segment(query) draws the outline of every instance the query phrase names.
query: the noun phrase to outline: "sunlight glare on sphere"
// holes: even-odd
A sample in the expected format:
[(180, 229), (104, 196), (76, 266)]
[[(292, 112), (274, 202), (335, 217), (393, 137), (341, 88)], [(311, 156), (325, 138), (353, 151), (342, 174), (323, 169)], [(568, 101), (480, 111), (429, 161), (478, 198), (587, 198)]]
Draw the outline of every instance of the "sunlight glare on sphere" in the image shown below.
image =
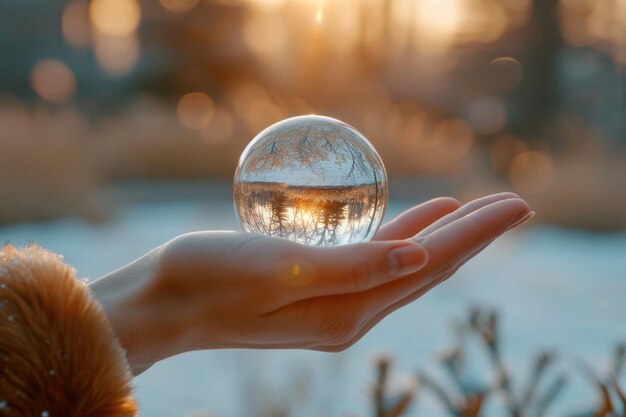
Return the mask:
[(381, 158), (366, 138), (354, 128), (338, 120), (321, 116), (300, 116), (281, 121), (269, 127), (254, 138), (242, 153), (235, 176), (233, 190), (235, 210), (244, 231), (278, 237), (313, 246), (334, 246), (370, 240), (380, 226), (387, 204), (387, 177)]

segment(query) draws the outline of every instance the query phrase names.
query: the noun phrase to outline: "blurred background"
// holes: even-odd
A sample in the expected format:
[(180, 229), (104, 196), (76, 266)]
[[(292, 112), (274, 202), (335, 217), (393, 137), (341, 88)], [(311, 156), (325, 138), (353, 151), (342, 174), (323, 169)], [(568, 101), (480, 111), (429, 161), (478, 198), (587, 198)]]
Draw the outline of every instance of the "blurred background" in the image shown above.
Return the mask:
[[(96, 278), (180, 233), (202, 229), (238, 229), (232, 208), (231, 181), (241, 151), (261, 129), (290, 116), (315, 113), (342, 119), (368, 136), (384, 160), (390, 179), (390, 215), (436, 195), (452, 195), (462, 200), (509, 189), (527, 199), (538, 215), (533, 224), (489, 249), (451, 281), (384, 322), (353, 349), (337, 356), (302, 352), (207, 352), (188, 355), (160, 364), (136, 380), (144, 415), (253, 416), (260, 415), (336, 416), (367, 415), (368, 400), (362, 388), (371, 373), (366, 359), (373, 351), (388, 350), (404, 370), (435, 365), (430, 353), (449, 341), (448, 317), (461, 316), (471, 301), (500, 308), (508, 329), (502, 337), (514, 368), (525, 376), (527, 356), (543, 345), (601, 364), (624, 333), (626, 248), (626, 0), (49, 0), (4, 0), (0, 8), (0, 240), (20, 244), (33, 240), (61, 253), (86, 277)], [(597, 392), (576, 375), (553, 414), (593, 404)], [(416, 407), (421, 415), (447, 415), (445, 409), (425, 394)], [(502, 415), (503, 401), (494, 400), (484, 415)]]

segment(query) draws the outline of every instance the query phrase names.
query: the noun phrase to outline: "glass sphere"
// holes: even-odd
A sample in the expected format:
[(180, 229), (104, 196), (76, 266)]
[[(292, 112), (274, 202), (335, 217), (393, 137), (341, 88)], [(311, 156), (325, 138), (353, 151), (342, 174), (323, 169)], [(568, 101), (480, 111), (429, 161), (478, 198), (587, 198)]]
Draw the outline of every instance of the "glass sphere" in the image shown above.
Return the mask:
[(338, 120), (320, 116), (300, 116), (281, 121), (267, 128), (252, 140), (241, 155), (234, 180), (234, 204), (239, 221), (245, 231), (278, 237), (313, 246), (335, 246), (370, 240), (379, 228), (386, 209), (388, 190), (386, 173), (381, 158), (366, 138), (354, 128)]

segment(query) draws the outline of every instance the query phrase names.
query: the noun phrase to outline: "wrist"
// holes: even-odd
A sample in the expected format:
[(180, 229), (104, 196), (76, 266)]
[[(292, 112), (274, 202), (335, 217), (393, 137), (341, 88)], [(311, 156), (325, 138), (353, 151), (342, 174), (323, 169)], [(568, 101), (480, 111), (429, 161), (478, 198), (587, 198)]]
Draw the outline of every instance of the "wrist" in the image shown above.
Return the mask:
[(157, 285), (159, 278), (160, 250), (156, 249), (143, 257), (91, 283), (89, 287), (91, 294), (101, 305), (126, 354), (132, 371), (135, 376), (143, 372), (159, 361), (184, 351), (182, 344), (186, 330), (185, 321), (178, 317), (167, 305), (167, 297), (163, 296), (161, 287)]

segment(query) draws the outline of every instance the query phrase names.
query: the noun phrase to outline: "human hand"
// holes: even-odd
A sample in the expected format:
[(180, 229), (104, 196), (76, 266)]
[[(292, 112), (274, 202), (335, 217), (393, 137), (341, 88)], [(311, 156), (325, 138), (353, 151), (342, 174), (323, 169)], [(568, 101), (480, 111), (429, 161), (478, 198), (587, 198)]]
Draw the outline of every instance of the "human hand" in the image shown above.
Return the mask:
[(200, 232), (183, 235), (169, 242), (130, 265), (93, 283), (92, 291), (102, 304), (127, 351), (134, 372), (139, 373), (157, 361), (184, 351), (217, 348), (300, 348), (335, 352), (351, 346), (388, 314), (416, 299), (453, 274), (461, 266), (505, 231), (532, 217), (527, 204), (510, 192), (482, 198), (461, 207), (457, 201), (449, 198), (435, 199), (411, 209), (382, 227), (373, 241), (332, 248), (309, 247), (277, 238), (234, 232)]

